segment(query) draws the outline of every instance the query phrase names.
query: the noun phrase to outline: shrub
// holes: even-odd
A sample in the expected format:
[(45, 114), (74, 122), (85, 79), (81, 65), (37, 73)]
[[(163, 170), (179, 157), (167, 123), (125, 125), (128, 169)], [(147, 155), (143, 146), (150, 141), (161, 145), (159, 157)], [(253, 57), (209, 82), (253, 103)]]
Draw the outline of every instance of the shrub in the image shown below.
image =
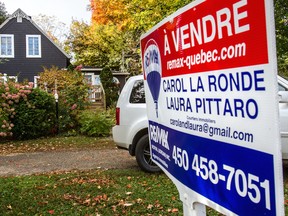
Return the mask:
[(109, 136), (111, 133), (111, 129), (114, 124), (114, 120), (111, 116), (109, 111), (104, 111), (98, 110), (94, 111), (90, 110), (84, 110), (86, 111), (82, 111), (78, 116), (78, 119), (80, 127), (80, 133), (84, 135), (99, 137), (102, 136), (102, 137)]
[(27, 99), (28, 95), (32, 92), (33, 83), (29, 83), (29, 85), (22, 85), (8, 80), (8, 81), (4, 83), (0, 82), (0, 115), (1, 113), (0, 120), (0, 137), (4, 137), (11, 136), (13, 135), (12, 130), (14, 126), (13, 120), (16, 113), (17, 106), (19, 102), (19, 101), (23, 100), (27, 101)]
[(12, 136), (16, 139), (23, 139), (34, 138), (42, 136), (49, 134), (54, 126), (55, 114), (55, 105), (53, 97), (45, 92), (38, 89), (33, 89), (33, 83), (25, 84), (16, 83), (10, 80), (5, 83), (0, 83), (0, 137), (5, 137)]
[(2, 137), (11, 136), (12, 134), (11, 129), (12, 131), (12, 126), (13, 126), (15, 125), (11, 125), (13, 124), (9, 122), (9, 118), (8, 114), (4, 111), (2, 107), (0, 109), (0, 138)]
[(12, 130), (13, 136), (17, 139), (26, 139), (37, 138), (42, 136), (49, 135), (52, 133), (55, 126), (55, 104), (53, 96), (41, 90), (36, 88), (29, 94), (26, 100), (23, 99), (19, 101), (19, 104), (17, 104), (15, 115), (12, 120), (14, 126)]
[(46, 90), (52, 94), (55, 92), (55, 82), (57, 82), (57, 92), (59, 96), (59, 130), (62, 132), (71, 130), (76, 128), (77, 124), (76, 117), (79, 110), (83, 110), (88, 103), (88, 91), (90, 87), (85, 81), (84, 77), (80, 71), (76, 70), (71, 71), (61, 70), (55, 67), (49, 68), (51, 69), (44, 68), (44, 72), (40, 73), (40, 78), (38, 82), (40, 88)]

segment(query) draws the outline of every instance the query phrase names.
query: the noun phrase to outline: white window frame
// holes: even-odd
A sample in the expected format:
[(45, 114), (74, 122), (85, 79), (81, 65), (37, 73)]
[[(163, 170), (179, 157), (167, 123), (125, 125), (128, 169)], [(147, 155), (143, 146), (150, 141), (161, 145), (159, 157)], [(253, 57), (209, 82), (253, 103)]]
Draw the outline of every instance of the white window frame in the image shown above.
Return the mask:
[[(101, 83), (100, 79), (100, 75), (97, 75), (93, 73), (81, 73), (83, 74), (85, 78), (89, 76), (90, 79), (91, 77), (91, 84), (89, 81), (88, 83), (92, 85), (100, 85)], [(88, 81), (87, 78), (86, 80)]]
[[(102, 98), (102, 91), (101, 87), (102, 85), (100, 79), (100, 75), (97, 75), (93, 73), (82, 73), (84, 76), (88, 84), (90, 84), (92, 88), (89, 92), (89, 98), (90, 102), (95, 102), (97, 100), (101, 100)], [(91, 83), (90, 81), (91, 78)]]
[[(26, 57), (29, 58), (41, 58), (41, 35), (26, 35)], [(37, 55), (33, 55), (35, 54), (31, 55), (29, 53), (29, 38), (32, 38), (30, 37), (37, 38), (38, 38), (38, 44), (39, 54)], [(34, 44), (33, 45), (34, 47)], [(34, 50), (33, 51), (34, 53)]]
[(18, 82), (18, 76), (9, 76), (5, 73), (2, 75), (0, 75), (0, 82), (5, 83), (9, 80), (13, 79), (15, 82)]
[(18, 76), (8, 76), (9, 81), (10, 80), (13, 79), (15, 83), (16, 82), (17, 84), (18, 80)]
[(34, 76), (34, 88), (37, 88), (38, 86), (38, 81), (40, 78), (40, 76)]
[[(14, 58), (14, 35), (12, 34), (0, 34), (0, 57), (5, 58)], [(12, 49), (11, 55), (1, 54), (2, 52), (2, 37), (10, 37), (11, 39), (11, 51)], [(7, 50), (7, 47), (6, 48)]]

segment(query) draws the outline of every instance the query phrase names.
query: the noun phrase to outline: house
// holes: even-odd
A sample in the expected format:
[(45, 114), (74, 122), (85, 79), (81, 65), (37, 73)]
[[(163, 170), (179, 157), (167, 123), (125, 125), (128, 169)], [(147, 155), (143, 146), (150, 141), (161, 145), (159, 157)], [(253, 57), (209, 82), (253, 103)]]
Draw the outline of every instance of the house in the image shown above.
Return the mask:
[[(103, 68), (89, 67), (84, 67), (80, 69), (82, 70), (81, 71), (88, 82), (92, 84), (90, 85), (99, 85), (100, 83), (100, 74)], [(119, 87), (120, 91), (122, 90), (125, 84), (127, 79), (128, 79), (130, 74), (126, 72), (123, 72), (113, 71), (113, 79), (115, 83), (119, 84)]]
[[(89, 98), (91, 102), (96, 102), (102, 101), (102, 107), (104, 102), (105, 105), (105, 100), (103, 101), (103, 93), (104, 91), (101, 84), (100, 78), (100, 74), (103, 68), (88, 67), (84, 67), (80, 69), (85, 78), (92, 87), (92, 91), (90, 93)], [(119, 72), (113, 72), (113, 81), (117, 84), (119, 85), (119, 93), (120, 93), (124, 86), (128, 77), (129, 77), (129, 73)]]
[(70, 57), (48, 37), (46, 33), (39, 27), (33, 21), (30, 16), (26, 15), (21, 9), (17, 9), (0, 27), (0, 73), (5, 74), (9, 77), (15, 78), (17, 82), (22, 82), (24, 80), (31, 82), (37, 83), (37, 77), (39, 72), (43, 72), (43, 67), (48, 68), (55, 66), (60, 69), (65, 68), (70, 64)]

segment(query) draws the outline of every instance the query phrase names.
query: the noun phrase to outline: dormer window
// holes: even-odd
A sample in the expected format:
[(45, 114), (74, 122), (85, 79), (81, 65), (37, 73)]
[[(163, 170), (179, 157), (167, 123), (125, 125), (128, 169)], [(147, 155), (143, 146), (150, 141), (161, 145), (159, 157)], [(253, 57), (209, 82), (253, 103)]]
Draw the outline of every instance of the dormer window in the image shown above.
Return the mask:
[(14, 35), (10, 34), (0, 34), (0, 57), (5, 58), (14, 58)]
[(22, 23), (22, 17), (21, 16), (17, 16), (17, 21), (18, 23)]
[(41, 58), (41, 35), (26, 35), (26, 57), (29, 58)]

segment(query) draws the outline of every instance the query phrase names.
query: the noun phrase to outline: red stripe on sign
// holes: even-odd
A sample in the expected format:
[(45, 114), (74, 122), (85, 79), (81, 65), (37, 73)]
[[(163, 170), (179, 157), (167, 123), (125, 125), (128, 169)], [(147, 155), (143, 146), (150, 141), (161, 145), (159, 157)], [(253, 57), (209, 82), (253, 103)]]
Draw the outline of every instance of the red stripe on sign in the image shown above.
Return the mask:
[(162, 77), (193, 73), (203, 72), (231, 68), (268, 63), (268, 57), (266, 27), (265, 10), (264, 0), (208, 0), (189, 9), (165, 23), (154, 31), (141, 40), (142, 56), (146, 44), (152, 37), (157, 43), (160, 50), (162, 65)]

